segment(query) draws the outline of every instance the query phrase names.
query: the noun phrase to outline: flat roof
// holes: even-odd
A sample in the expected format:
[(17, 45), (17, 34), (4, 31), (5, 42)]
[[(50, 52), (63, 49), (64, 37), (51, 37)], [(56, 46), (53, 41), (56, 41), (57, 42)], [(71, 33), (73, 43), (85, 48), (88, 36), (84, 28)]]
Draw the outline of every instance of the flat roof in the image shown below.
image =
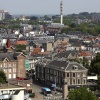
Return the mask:
[(27, 88), (22, 86), (11, 84), (7, 85), (9, 84), (2, 84), (2, 86), (0, 86), (0, 91), (5, 90), (16, 90), (25, 89)]

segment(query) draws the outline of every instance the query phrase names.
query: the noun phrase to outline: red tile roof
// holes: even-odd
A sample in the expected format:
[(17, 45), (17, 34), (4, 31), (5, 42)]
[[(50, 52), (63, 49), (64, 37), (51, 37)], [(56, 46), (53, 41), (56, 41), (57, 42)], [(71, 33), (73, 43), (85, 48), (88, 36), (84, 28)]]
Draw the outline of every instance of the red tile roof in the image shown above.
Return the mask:
[(89, 51), (82, 51), (84, 52), (80, 52), (80, 56), (93, 56), (93, 53)]
[(17, 45), (27, 45), (27, 41), (25, 40), (19, 40), (14, 43)]
[(42, 55), (50, 54), (50, 52), (46, 52), (48, 51), (44, 52), (38, 52), (38, 54), (41, 54), (39, 55), (44, 54)]
[(40, 51), (41, 53), (41, 48), (34, 48), (33, 53), (32, 51), (31, 55), (38, 54)]

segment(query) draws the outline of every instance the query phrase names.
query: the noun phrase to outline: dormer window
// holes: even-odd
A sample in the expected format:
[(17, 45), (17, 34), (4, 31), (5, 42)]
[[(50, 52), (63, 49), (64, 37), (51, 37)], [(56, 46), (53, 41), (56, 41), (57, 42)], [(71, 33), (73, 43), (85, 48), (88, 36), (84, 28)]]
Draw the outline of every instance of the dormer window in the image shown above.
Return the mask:
[(78, 66), (74, 65), (73, 66), (73, 70), (78, 70)]

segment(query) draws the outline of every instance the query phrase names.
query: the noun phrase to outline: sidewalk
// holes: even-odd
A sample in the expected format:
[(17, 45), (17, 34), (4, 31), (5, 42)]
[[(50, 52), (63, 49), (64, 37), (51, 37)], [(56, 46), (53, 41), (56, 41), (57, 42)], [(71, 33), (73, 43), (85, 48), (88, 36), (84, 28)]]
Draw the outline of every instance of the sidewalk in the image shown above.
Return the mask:
[(43, 95), (40, 95), (40, 93), (35, 93), (35, 98), (32, 98), (32, 100), (44, 100), (46, 99), (43, 99)]

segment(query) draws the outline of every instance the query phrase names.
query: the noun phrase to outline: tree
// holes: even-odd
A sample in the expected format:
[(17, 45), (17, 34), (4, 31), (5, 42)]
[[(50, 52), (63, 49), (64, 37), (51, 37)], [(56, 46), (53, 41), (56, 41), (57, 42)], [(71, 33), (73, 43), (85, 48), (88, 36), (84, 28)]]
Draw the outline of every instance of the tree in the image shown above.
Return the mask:
[(98, 90), (100, 90), (100, 77), (99, 75), (97, 83), (98, 87)]
[(71, 28), (75, 28), (76, 26), (76, 24), (75, 23), (71, 23), (70, 26)]
[(85, 87), (81, 87), (83, 88), (74, 89), (76, 90), (71, 90), (69, 91), (69, 95), (68, 96), (69, 100), (100, 100), (93, 94), (92, 93), (92, 92), (87, 90), (87, 88)]
[(71, 29), (66, 27), (61, 29), (61, 33), (69, 33), (67, 32)]
[(83, 66), (89, 69), (89, 63), (87, 58), (83, 57), (83, 61), (82, 62)]
[(4, 72), (2, 71), (0, 71), (0, 83), (6, 83), (6, 76)]
[(90, 70), (91, 73), (94, 73), (100, 76), (100, 53), (97, 53), (96, 57), (91, 61), (91, 65), (89, 70)]
[(16, 45), (16, 50), (20, 52), (22, 52), (22, 50), (26, 50), (26, 45)]

